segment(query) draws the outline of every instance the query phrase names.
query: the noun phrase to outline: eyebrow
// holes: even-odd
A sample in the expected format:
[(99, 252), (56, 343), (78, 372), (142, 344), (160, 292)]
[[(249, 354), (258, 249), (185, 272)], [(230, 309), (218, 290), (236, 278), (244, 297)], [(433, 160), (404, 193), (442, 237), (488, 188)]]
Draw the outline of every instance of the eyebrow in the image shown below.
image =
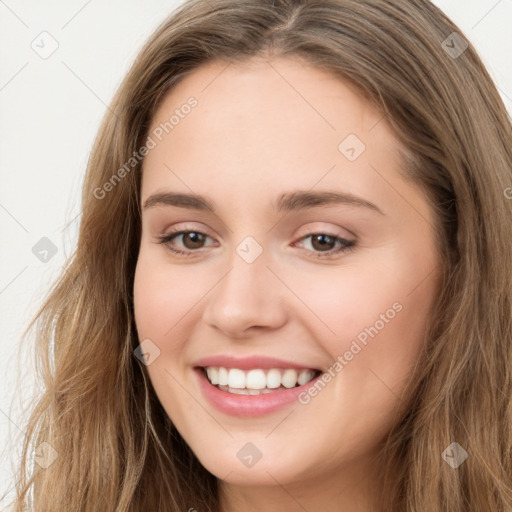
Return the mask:
[[(289, 212), (296, 211), (322, 206), (341, 204), (363, 207), (384, 215), (381, 209), (374, 204), (357, 196), (347, 193), (324, 191), (294, 191), (280, 195), (273, 207), (279, 212), (285, 211)], [(152, 195), (144, 202), (143, 209), (147, 209), (158, 206), (171, 206), (202, 211), (215, 211), (214, 204), (204, 197), (196, 194), (182, 193), (161, 192)]]

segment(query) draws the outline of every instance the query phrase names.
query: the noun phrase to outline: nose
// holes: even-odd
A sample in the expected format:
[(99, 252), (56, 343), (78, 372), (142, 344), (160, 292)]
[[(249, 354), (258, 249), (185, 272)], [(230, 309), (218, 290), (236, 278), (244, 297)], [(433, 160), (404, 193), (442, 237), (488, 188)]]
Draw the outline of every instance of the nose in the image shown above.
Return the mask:
[(207, 296), (209, 300), (203, 314), (203, 318), (207, 325), (220, 331), (226, 336), (232, 338), (247, 338), (253, 336), (257, 331), (278, 329), (287, 321), (286, 288), (273, 272), (267, 266), (268, 260), (262, 254), (254, 261), (249, 263), (235, 253), (230, 260), (230, 268), (223, 275)]

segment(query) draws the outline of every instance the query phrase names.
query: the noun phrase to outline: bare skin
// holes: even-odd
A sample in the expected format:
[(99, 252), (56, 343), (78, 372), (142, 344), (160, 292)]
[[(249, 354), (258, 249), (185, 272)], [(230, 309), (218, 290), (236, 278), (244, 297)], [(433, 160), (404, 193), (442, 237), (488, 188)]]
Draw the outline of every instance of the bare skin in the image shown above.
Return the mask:
[[(144, 163), (141, 197), (143, 207), (150, 196), (167, 191), (200, 194), (214, 204), (214, 212), (161, 204), (142, 209), (143, 229), (134, 287), (136, 325), (140, 340), (149, 338), (161, 352), (146, 370), (165, 410), (205, 468), (219, 479), (223, 511), (273, 511), (379, 512), (379, 470), (371, 462), (378, 445), (403, 412), (404, 402), (399, 400), (423, 346), (426, 326), (439, 291), (441, 273), (433, 240), (435, 224), (431, 207), (423, 192), (399, 173), (398, 143), (382, 116), (349, 84), (293, 59), (257, 59), (239, 65), (216, 62), (203, 66), (184, 79), (166, 97), (154, 117), (151, 130), (164, 122), (193, 95), (198, 102), (148, 154)], [(249, 419), (222, 413), (205, 400), (192, 367), (199, 358), (219, 354), (239, 356), (266, 355), (328, 371), (340, 356), (346, 363), (319, 393), (272, 413)], [(281, 194), (296, 191), (348, 193), (375, 206), (340, 202), (280, 213), (272, 206)], [(249, 264), (235, 249), (248, 237), (252, 237), (263, 251)], [(236, 453), (250, 441), (263, 456), (252, 468), (242, 464)], [(195, 238), (179, 235), (166, 244), (191, 256), (176, 254), (158, 240), (172, 230), (204, 233), (202, 246)], [(367, 341), (356, 354), (352, 342), (363, 339), (366, 331)], [(365, 144), (365, 150), (355, 138), (338, 147), (350, 133)], [(338, 253), (346, 244), (335, 237), (356, 244)], [(334, 236), (320, 241), (319, 234)]]

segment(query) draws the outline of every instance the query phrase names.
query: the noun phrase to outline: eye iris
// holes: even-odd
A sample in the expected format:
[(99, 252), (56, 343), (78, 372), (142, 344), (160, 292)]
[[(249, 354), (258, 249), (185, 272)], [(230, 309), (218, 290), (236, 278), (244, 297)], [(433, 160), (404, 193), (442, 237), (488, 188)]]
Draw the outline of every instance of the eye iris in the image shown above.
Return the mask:
[[(313, 235), (312, 238), (312, 245), (315, 249), (324, 250), (328, 250), (332, 248), (333, 247), (325, 247), (331, 245), (336, 242), (335, 241), (333, 237), (329, 235), (319, 234), (321, 235)], [(317, 248), (314, 243), (318, 240), (323, 240)], [(329, 241), (325, 242), (326, 238)]]
[[(202, 234), (194, 232), (187, 232), (182, 235), (183, 237), (183, 242), (185, 246), (189, 249), (201, 248), (201, 245), (204, 241), (204, 237)], [(187, 239), (192, 240), (192, 246), (190, 246), (186, 243), (185, 242)]]

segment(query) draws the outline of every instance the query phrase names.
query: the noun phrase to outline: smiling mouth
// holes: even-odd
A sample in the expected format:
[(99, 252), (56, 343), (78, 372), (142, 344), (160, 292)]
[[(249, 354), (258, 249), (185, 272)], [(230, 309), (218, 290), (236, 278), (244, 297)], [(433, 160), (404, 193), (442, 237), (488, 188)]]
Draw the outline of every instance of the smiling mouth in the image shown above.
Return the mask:
[(223, 391), (234, 394), (255, 395), (270, 393), (302, 386), (308, 383), (320, 375), (322, 372), (316, 369), (302, 369), (284, 368), (256, 369), (245, 370), (234, 368), (229, 368), (214, 366), (199, 367), (205, 376), (212, 385)]

